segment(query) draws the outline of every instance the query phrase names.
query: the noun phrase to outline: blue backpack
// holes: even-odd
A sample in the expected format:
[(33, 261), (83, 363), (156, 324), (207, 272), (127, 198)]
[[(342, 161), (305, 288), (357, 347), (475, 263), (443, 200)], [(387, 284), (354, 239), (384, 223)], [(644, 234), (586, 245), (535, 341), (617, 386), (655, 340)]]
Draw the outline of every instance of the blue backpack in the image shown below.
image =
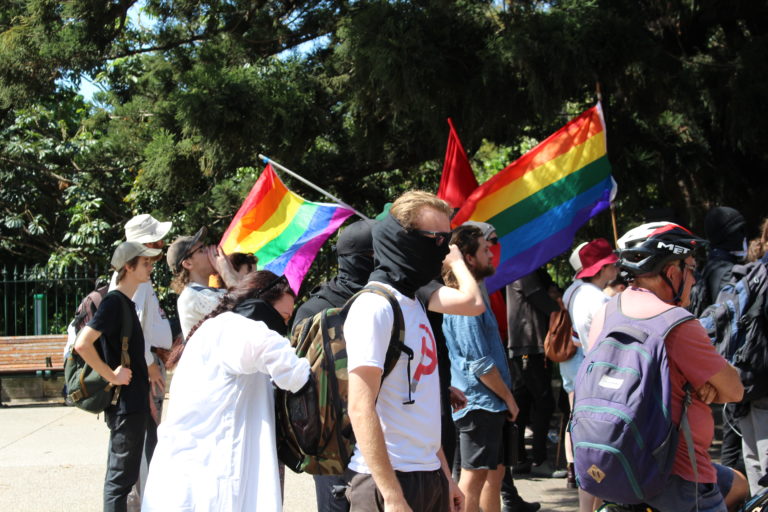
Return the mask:
[(758, 399), (768, 395), (768, 306), (766, 299), (768, 292), (768, 272), (763, 262), (756, 262), (746, 265), (735, 265), (732, 270), (732, 278), (719, 292), (715, 303), (704, 310), (700, 316), (700, 321), (720, 354), (738, 369), (745, 390), (744, 397), (746, 401)]
[[(607, 501), (625, 504), (638, 504), (659, 494), (663, 489), (670, 475), (678, 444), (678, 429), (671, 416), (672, 391), (669, 375), (669, 365), (664, 339), (674, 327), (695, 317), (682, 308), (674, 307), (650, 319), (634, 319), (621, 314), (621, 294), (607, 303), (603, 329), (583, 361), (576, 378), (574, 406), (569, 427), (573, 443), (576, 477), (580, 487), (591, 494)], [(684, 403), (680, 424), (689, 446), (689, 456), (694, 457), (686, 413), (691, 391), (687, 388), (688, 398)]]

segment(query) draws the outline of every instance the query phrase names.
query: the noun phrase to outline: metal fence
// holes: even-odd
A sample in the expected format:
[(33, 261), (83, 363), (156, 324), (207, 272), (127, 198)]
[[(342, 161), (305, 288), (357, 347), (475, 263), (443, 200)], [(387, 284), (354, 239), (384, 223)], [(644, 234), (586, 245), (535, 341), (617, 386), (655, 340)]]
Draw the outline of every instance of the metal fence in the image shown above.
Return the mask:
[[(83, 297), (96, 288), (97, 282), (107, 283), (112, 274), (107, 267), (77, 267), (56, 271), (37, 266), (0, 267), (0, 336), (17, 336), (67, 333), (66, 329)], [(302, 286), (303, 298), (307, 298), (310, 291), (319, 283), (330, 278), (337, 271), (335, 254), (327, 244), (319, 253)], [(152, 276), (153, 285), (161, 305), (169, 319), (175, 319), (177, 295), (170, 290), (171, 272), (163, 261), (156, 264)]]
[(14, 266), (0, 268), (0, 293), (2, 293), (2, 316), (0, 320), (0, 336), (16, 336), (65, 333), (68, 324), (82, 298), (96, 287), (97, 279), (105, 282), (108, 278), (107, 269), (98, 267), (84, 268), (76, 267), (58, 272), (41, 267)]

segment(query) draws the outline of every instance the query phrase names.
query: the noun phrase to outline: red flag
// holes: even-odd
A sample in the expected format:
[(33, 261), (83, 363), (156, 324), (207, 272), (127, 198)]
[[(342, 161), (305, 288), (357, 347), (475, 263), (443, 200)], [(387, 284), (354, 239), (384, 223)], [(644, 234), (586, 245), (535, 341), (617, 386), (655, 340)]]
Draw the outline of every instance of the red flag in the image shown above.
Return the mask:
[(449, 133), (443, 170), (437, 196), (447, 202), (454, 208), (460, 208), (471, 193), (478, 187), (478, 183), (473, 173), (466, 153), (453, 126), (452, 120), (448, 117)]

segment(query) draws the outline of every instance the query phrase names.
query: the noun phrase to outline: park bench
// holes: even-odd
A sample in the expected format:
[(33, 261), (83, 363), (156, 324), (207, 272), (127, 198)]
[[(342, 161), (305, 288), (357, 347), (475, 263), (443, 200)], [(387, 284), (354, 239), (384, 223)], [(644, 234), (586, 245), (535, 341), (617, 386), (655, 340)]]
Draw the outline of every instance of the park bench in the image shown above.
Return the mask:
[(0, 337), (0, 404), (2, 400), (2, 379), (30, 376), (46, 379), (53, 378), (63, 374), (64, 364), (63, 350), (67, 340), (67, 335), (41, 335), (38, 336)]

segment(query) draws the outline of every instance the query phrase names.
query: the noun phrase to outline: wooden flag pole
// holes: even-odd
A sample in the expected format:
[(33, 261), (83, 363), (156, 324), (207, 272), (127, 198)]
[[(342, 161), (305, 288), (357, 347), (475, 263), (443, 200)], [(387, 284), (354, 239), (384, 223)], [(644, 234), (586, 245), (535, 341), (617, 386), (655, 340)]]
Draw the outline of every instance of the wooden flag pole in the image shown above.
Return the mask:
[(614, 246), (616, 247), (617, 246), (618, 238), (618, 234), (616, 217), (615, 206), (613, 202), (611, 202), (610, 207), (611, 216), (614, 240)]
[(279, 169), (304, 183), (332, 200), (342, 206), (351, 210), (360, 217), (365, 220), (372, 220), (343, 201), (306, 179), (282, 165), (262, 154), (257, 155), (267, 164), (271, 164)]

